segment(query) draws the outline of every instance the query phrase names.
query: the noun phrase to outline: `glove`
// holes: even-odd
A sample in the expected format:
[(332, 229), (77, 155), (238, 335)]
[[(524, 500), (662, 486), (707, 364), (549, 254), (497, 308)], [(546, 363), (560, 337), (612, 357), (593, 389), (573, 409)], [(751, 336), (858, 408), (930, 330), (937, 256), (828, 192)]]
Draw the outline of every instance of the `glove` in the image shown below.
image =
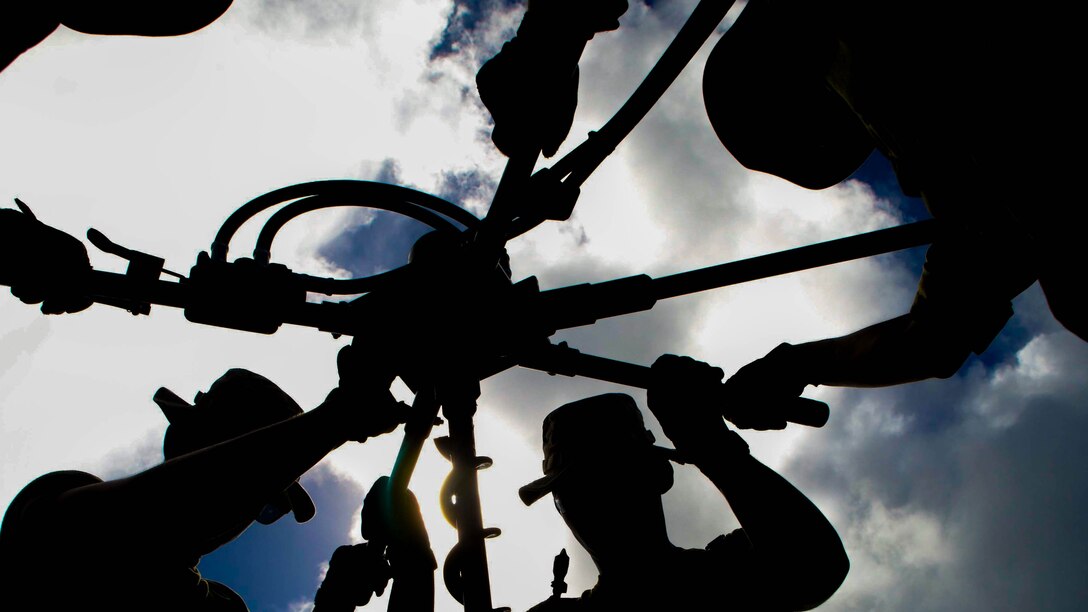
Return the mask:
[(363, 537), (372, 542), (389, 546), (386, 554), (394, 577), (411, 572), (430, 572), (437, 568), (437, 562), (431, 549), (429, 539), (417, 500), (411, 490), (391, 491), (388, 476), (382, 476), (376, 480), (364, 500), (361, 525)]
[(367, 542), (355, 545), (338, 547), (333, 554), (326, 574), (315, 595), (314, 602), (314, 612), (347, 612), (355, 610), (355, 606), (365, 606), (373, 595), (382, 596), (391, 577), (389, 565), (384, 556), (384, 548)]
[(0, 212), (0, 284), (10, 285), (13, 296), (28, 304), (41, 303), (41, 311), (45, 314), (75, 313), (88, 308), (93, 302), (87, 295), (91, 267), (85, 246), (76, 238), (39, 221), (26, 209), (22, 211), (3, 208)]
[(797, 370), (797, 365), (790, 355), (791, 345), (783, 342), (765, 356), (743, 367), (725, 382), (725, 402), (729, 409), (727, 417), (737, 428), (758, 430), (783, 429), (786, 425), (786, 415), (813, 402), (800, 396), (806, 386)]
[(694, 459), (711, 454), (720, 456), (723, 450), (729, 451), (734, 449), (747, 455), (747, 445), (725, 425), (720, 407), (721, 383), (724, 373), (721, 369), (691, 358), (665, 354), (658, 358), (651, 368), (651, 379), (648, 388), (648, 406), (660, 424), (665, 434), (682, 454)]
[(578, 61), (586, 43), (595, 33), (619, 28), (618, 17), (627, 10), (627, 0), (596, 0), (588, 2), (569, 0), (536, 0), (531, 2), (516, 36), (504, 45), (498, 54), (486, 62), (477, 75), (477, 84), (481, 99), (492, 115), (495, 125), (491, 138), (498, 149), (508, 156), (539, 150), (547, 157), (554, 155), (569, 132), (577, 105)]
[(372, 354), (348, 344), (340, 350), (337, 357), (337, 364), (341, 384), (330, 392), (325, 403), (334, 405), (344, 417), (344, 426), (349, 433), (349, 439), (362, 442), (368, 438), (390, 432), (406, 420), (404, 406), (391, 395), (389, 388), (395, 376)]

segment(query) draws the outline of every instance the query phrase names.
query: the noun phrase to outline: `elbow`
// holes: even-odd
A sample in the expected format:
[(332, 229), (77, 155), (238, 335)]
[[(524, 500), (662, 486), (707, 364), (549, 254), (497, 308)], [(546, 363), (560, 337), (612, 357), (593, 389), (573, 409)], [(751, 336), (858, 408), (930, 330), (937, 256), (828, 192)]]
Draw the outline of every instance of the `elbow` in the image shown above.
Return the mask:
[(799, 610), (807, 610), (815, 608), (828, 600), (839, 588), (844, 582), (850, 567), (849, 559), (840, 541), (833, 552), (828, 553), (822, 561), (817, 573), (809, 598)]
[(971, 352), (969, 348), (965, 346), (955, 345), (943, 346), (931, 355), (929, 362), (931, 378), (948, 379), (954, 376), (960, 369), (966, 361)]
[(912, 321), (904, 335), (905, 347), (909, 361), (915, 364), (916, 371), (914, 378), (920, 380), (929, 378), (948, 379), (958, 372), (972, 352), (970, 339), (949, 326), (922, 322)]
[(791, 610), (811, 610), (825, 603), (839, 588), (843, 583), (849, 571), (849, 560), (840, 542), (835, 550), (826, 552), (818, 558), (811, 559), (812, 564), (805, 572), (806, 576), (795, 591), (795, 598), (787, 608)]
[(783, 584), (784, 588), (774, 588), (780, 598), (773, 608), (793, 611), (810, 610), (818, 607), (830, 599), (843, 583), (848, 573), (850, 565), (848, 557), (840, 540), (836, 537), (808, 554), (795, 556), (791, 560), (789, 568), (779, 568), (785, 572), (775, 572), (780, 576), (789, 576), (788, 584)]

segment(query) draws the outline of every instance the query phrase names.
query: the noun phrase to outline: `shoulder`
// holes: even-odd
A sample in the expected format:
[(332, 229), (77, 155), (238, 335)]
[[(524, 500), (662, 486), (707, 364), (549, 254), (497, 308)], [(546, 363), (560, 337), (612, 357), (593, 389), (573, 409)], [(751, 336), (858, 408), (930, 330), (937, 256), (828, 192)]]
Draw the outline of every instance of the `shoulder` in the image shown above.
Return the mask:
[(47, 535), (55, 531), (55, 522), (52, 518), (55, 502), (59, 496), (68, 491), (79, 487), (103, 482), (98, 477), (82, 471), (57, 471), (40, 476), (28, 484), (15, 496), (5, 513), (0, 528), (0, 569), (5, 575), (12, 576), (10, 563), (21, 562), (34, 557), (36, 550), (41, 550), (43, 539), (48, 540)]
[(942, 236), (929, 247), (910, 315), (915, 322), (929, 326), (948, 337), (962, 337), (973, 352), (981, 354), (1013, 314), (1011, 301), (1037, 279), (1025, 255), (964, 232), (958, 232), (954, 235)]
[(46, 512), (50, 505), (62, 494), (75, 488), (104, 482), (100, 478), (85, 472), (71, 470), (52, 472), (39, 477), (27, 484), (11, 502), (4, 516), (2, 526), (0, 526), (0, 543), (5, 545), (9, 543), (9, 536), (18, 531), (26, 520), (32, 519), (34, 515)]

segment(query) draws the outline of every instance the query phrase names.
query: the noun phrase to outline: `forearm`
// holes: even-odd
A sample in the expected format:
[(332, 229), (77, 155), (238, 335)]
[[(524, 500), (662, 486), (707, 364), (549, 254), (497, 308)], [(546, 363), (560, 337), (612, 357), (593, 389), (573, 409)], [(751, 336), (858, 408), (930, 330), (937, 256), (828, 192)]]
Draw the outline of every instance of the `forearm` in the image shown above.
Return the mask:
[(96, 520), (114, 522), (121, 529), (138, 529), (141, 524), (171, 524), (170, 537), (183, 544), (194, 539), (199, 541), (243, 521), (253, 520), (264, 505), (346, 440), (345, 429), (333, 405), (324, 404), (306, 413), (227, 441), (180, 456), (131, 477), (104, 483), (73, 497), (72, 506), (94, 515), (101, 514)]
[(806, 384), (861, 387), (891, 386), (938, 377), (945, 378), (955, 373), (970, 353), (969, 348), (955, 336), (938, 333), (919, 324), (908, 314), (863, 329), (845, 336), (791, 346), (785, 357)]

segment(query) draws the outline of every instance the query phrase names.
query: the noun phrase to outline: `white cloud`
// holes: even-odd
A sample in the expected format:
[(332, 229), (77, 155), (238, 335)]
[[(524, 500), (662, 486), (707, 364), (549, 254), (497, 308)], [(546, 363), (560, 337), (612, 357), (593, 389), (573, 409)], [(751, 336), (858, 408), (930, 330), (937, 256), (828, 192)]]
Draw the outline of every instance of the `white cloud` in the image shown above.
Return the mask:
[(314, 605), (312, 601), (301, 601), (289, 604), (288, 609), (289, 612), (312, 612), (314, 609)]

